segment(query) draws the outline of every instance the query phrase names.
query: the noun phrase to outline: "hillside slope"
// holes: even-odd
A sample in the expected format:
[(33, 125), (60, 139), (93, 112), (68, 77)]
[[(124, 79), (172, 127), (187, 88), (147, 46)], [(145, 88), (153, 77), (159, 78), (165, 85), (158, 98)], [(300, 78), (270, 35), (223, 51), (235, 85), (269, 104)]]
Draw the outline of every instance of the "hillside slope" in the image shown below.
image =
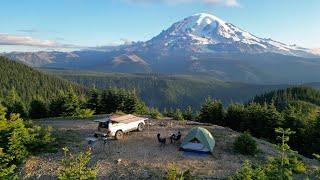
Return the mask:
[(85, 88), (79, 86), (73, 83), (68, 82), (68, 81), (58, 77), (50, 75), (45, 74), (37, 70), (35, 70), (23, 64), (18, 63), (3, 57), (0, 57), (0, 99), (6, 96), (8, 92), (13, 88), (15, 88), (18, 94), (22, 99), (25, 103), (29, 103), (32, 99), (36, 97), (40, 97), (47, 101), (51, 99), (58, 94), (58, 92), (62, 90), (64, 91), (71, 87), (77, 92), (84, 92)]

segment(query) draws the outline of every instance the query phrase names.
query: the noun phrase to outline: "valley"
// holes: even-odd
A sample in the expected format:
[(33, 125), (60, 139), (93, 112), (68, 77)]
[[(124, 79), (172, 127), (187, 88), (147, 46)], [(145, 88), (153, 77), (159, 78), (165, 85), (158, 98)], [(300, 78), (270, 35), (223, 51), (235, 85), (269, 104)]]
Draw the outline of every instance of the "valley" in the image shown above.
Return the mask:
[(85, 87), (90, 88), (104, 89), (110, 87), (115, 87), (135, 90), (141, 99), (150, 107), (155, 107), (161, 110), (171, 107), (185, 109), (188, 105), (192, 105), (195, 109), (199, 108), (203, 100), (208, 96), (221, 101), (225, 106), (233, 102), (244, 103), (250, 100), (256, 95), (262, 94), (269, 91), (288, 87), (291, 85), (264, 85), (250, 84), (238, 82), (225, 82), (218, 79), (211, 75), (200, 75), (156, 74), (147, 74), (139, 73), (135, 74), (115, 73), (110, 73), (86, 71), (64, 70), (46, 68), (41, 70), (50, 74), (56, 75), (75, 83), (77, 83)]

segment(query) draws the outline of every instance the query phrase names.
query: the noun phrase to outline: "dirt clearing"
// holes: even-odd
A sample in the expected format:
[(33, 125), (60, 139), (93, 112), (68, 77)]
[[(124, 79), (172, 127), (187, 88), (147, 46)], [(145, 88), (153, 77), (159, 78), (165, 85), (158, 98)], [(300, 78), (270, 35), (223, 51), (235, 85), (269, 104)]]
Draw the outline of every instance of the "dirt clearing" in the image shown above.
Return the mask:
[[(168, 137), (173, 133), (181, 131), (183, 138), (191, 128), (199, 125), (193, 125), (189, 125), (185, 122), (172, 121), (172, 126), (162, 126), (164, 120), (150, 120), (146, 128), (143, 132), (133, 132), (126, 134), (124, 140), (108, 140), (105, 145), (103, 141), (99, 141), (93, 148), (91, 162), (97, 162), (99, 168), (98, 179), (158, 179), (163, 176), (169, 164), (175, 164), (182, 170), (190, 169), (194, 175), (196, 175), (203, 179), (221, 179), (236, 172), (239, 168), (244, 160), (247, 159), (254, 163), (260, 163), (267, 160), (267, 156), (274, 156), (276, 152), (270, 143), (262, 140), (257, 140), (258, 147), (260, 151), (256, 156), (244, 156), (234, 152), (232, 146), (235, 138), (240, 134), (229, 129), (218, 126), (210, 126), (200, 125), (211, 132), (215, 139), (216, 144), (212, 155), (201, 155), (179, 151), (179, 147), (180, 143), (170, 144), (168, 139), (165, 147), (161, 147), (157, 140), (156, 136), (159, 132), (163, 136)], [(53, 125), (54, 133), (57, 137), (57, 141), (63, 146), (67, 146), (72, 152), (78, 152), (84, 150), (88, 145), (85, 138), (93, 135), (97, 128), (97, 124), (91, 120), (56, 120), (52, 121), (38, 121), (37, 123), (43, 125)], [(26, 178), (54, 179), (55, 177), (59, 162), (63, 156), (62, 150), (57, 153), (46, 154), (30, 157), (25, 163), (20, 173)], [(314, 161), (305, 158), (304, 162), (308, 164), (314, 164)]]

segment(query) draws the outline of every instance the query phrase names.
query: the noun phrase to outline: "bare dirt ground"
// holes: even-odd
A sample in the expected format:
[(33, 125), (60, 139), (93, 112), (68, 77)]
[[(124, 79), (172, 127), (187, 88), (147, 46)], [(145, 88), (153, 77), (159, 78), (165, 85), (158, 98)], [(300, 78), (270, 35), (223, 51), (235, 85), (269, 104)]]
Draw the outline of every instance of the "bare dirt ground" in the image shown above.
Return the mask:
[[(190, 125), (190, 123), (172, 121), (172, 126), (161, 126), (162, 122), (169, 122), (165, 120), (151, 120), (150, 123), (143, 132), (132, 132), (126, 135), (124, 139), (118, 141), (110, 139), (105, 145), (100, 140), (93, 149), (91, 163), (97, 162), (99, 168), (98, 179), (160, 179), (164, 174), (169, 164), (175, 164), (182, 170), (190, 169), (192, 173), (201, 179), (222, 179), (236, 172), (239, 168), (244, 160), (248, 159), (253, 163), (257, 164), (267, 160), (267, 156), (274, 156), (276, 152), (270, 143), (262, 140), (257, 140), (258, 147), (260, 152), (255, 156), (244, 156), (234, 152), (232, 146), (235, 139), (240, 134), (229, 129), (218, 126), (210, 126), (200, 125), (203, 127), (209, 130), (215, 138), (216, 144), (213, 155), (202, 156), (190, 154), (179, 150), (179, 143), (175, 144), (168, 143), (165, 147), (161, 148), (155, 136), (159, 133), (163, 136), (169, 137), (174, 132), (181, 131), (183, 138), (191, 128), (199, 125)], [(51, 125), (53, 128), (57, 137), (57, 141), (61, 142), (61, 146), (65, 145), (73, 152), (83, 151), (87, 146), (87, 142), (85, 138), (93, 135), (98, 125), (91, 120), (51, 120), (36, 122), (42, 125)], [(59, 162), (63, 156), (62, 150), (60, 152), (30, 157), (24, 164), (20, 173), (24, 179), (55, 179), (56, 174)], [(317, 162), (303, 157), (304, 162), (309, 165), (313, 165)], [(117, 161), (121, 158), (121, 162)]]

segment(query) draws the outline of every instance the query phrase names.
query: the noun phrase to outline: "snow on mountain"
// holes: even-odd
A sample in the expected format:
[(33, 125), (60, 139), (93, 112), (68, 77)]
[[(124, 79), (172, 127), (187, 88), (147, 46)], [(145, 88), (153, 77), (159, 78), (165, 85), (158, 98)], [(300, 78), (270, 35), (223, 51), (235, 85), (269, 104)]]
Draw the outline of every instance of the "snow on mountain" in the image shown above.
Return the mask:
[(144, 45), (145, 47), (167, 50), (186, 50), (194, 52), (236, 52), (249, 53), (251, 54), (268, 52), (277, 53), (288, 55), (301, 56), (310, 56), (315, 55), (308, 49), (293, 45), (289, 45), (269, 39), (260, 38), (248, 32), (243, 30), (232, 24), (228, 23), (213, 15), (204, 13), (199, 13), (175, 23), (168, 29), (162, 32), (162, 33), (148, 41)]
[(311, 49), (310, 52), (312, 53), (320, 56), (320, 48), (315, 48), (317, 49)]

